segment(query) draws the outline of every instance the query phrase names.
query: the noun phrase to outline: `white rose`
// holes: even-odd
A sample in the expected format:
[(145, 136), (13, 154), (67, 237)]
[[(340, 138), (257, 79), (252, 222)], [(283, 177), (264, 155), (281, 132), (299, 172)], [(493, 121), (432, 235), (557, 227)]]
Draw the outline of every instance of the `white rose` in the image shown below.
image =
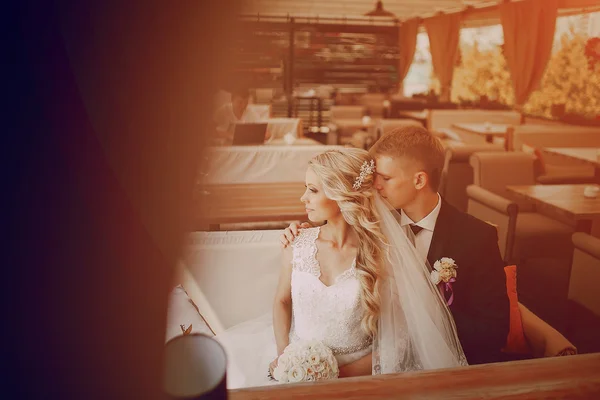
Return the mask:
[(291, 365), (297, 365), (302, 363), (302, 359), (304, 358), (298, 355), (294, 354), (292, 355), (290, 355), (290, 359), (289, 360)]
[[(444, 257), (440, 261), (442, 269), (450, 269), (455, 267), (455, 262), (453, 259)], [(440, 270), (436, 268), (438, 271)]]
[(321, 358), (318, 353), (314, 352), (309, 355), (308, 360), (311, 365), (317, 365), (321, 362)]
[(278, 359), (278, 365), (287, 365), (289, 362), (289, 352), (288, 354), (285, 350), (284, 352)]
[(436, 285), (441, 281), (440, 272), (439, 273), (436, 269), (435, 271), (432, 271), (430, 277), (432, 282)]
[(434, 264), (434, 268), (436, 271), (440, 271), (442, 268), (441, 262), (440, 261), (436, 261)]
[(277, 381), (282, 382), (287, 382), (287, 373), (285, 373), (285, 368), (282, 367), (281, 364), (277, 364), (279, 365), (274, 369), (273, 374), (273, 376)]
[(297, 382), (300, 382), (304, 380), (306, 376), (306, 370), (301, 366), (294, 366), (289, 370), (287, 375), (288, 381), (293, 383)]
[(447, 257), (442, 257), (440, 261), (443, 265), (444, 263), (446, 264), (455, 265), (455, 260), (451, 258)]

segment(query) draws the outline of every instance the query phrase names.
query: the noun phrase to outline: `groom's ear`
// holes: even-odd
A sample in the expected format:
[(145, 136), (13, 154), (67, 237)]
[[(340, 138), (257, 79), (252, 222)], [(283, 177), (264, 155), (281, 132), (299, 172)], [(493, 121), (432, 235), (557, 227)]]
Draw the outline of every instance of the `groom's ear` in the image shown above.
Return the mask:
[(429, 178), (426, 172), (422, 171), (418, 171), (414, 176), (414, 185), (417, 190), (420, 190), (424, 188), (428, 184)]

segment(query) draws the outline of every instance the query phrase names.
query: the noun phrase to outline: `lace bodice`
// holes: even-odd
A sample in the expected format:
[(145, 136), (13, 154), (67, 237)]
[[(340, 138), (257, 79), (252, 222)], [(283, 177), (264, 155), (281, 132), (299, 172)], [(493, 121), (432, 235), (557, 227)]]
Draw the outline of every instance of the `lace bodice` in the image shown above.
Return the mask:
[(331, 349), (340, 362), (340, 356), (348, 355), (367, 354), (370, 350), (371, 340), (361, 327), (361, 322), (363, 311), (360, 301), (360, 287), (355, 268), (355, 260), (347, 270), (337, 277), (335, 281), (331, 286), (327, 286), (319, 279), (321, 274), (320, 267), (316, 257), (317, 250), (316, 243), (320, 231), (318, 227), (303, 230), (293, 243), (292, 275), (291, 282), (293, 315), (290, 342), (297, 340), (320, 340)]

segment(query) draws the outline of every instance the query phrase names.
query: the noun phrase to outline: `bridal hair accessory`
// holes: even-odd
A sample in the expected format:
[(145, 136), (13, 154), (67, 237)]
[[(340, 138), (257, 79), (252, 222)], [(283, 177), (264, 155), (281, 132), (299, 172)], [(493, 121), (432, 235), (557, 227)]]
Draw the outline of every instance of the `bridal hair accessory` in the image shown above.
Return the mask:
[(364, 161), (362, 165), (360, 170), (360, 174), (355, 180), (353, 187), (354, 190), (359, 190), (361, 187), (363, 182), (367, 176), (373, 174), (375, 170), (375, 164), (374, 160), (369, 161), (371, 162), (365, 161)]
[(452, 287), (452, 283), (456, 282), (457, 272), (457, 264), (452, 258), (444, 257), (434, 263), (434, 270), (431, 272), (430, 277), (433, 283), (436, 285), (443, 283), (446, 292), (450, 292), (450, 297), (447, 302), (447, 305), (450, 306), (453, 302), (454, 295)]

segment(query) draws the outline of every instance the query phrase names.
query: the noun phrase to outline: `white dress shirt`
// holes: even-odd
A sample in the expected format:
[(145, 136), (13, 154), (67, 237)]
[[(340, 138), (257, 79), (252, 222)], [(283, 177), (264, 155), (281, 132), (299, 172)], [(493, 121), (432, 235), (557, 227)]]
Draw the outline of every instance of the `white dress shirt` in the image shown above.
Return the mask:
[(217, 130), (225, 132), (233, 132), (236, 123), (250, 123), (259, 122), (260, 120), (259, 116), (255, 112), (248, 108), (244, 112), (241, 118), (237, 118), (233, 111), (233, 106), (231, 102), (230, 102), (223, 105), (215, 112), (214, 119), (217, 125)]
[(401, 212), (401, 218), (400, 225), (409, 229), (408, 225), (414, 224), (423, 228), (415, 237), (415, 244), (417, 251), (424, 261), (426, 260), (432, 240), (436, 223), (441, 207), (441, 198), (438, 192), (438, 202), (434, 209), (425, 217), (416, 223), (405, 214), (403, 210)]

